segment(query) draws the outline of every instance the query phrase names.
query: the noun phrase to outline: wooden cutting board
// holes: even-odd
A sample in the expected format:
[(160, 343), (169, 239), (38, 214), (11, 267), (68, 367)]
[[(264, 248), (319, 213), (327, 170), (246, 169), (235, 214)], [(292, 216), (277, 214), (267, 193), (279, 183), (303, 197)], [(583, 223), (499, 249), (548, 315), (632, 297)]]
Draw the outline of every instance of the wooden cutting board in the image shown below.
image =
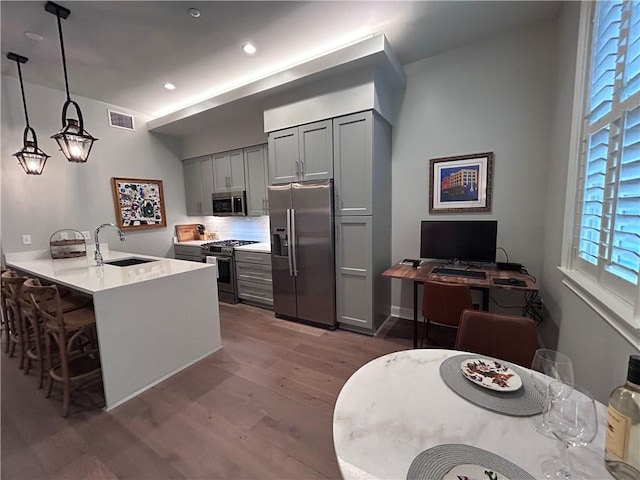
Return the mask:
[(176, 225), (176, 235), (179, 242), (189, 241), (194, 240), (200, 240), (202, 239), (200, 235), (197, 230), (198, 224), (186, 224), (184, 225)]

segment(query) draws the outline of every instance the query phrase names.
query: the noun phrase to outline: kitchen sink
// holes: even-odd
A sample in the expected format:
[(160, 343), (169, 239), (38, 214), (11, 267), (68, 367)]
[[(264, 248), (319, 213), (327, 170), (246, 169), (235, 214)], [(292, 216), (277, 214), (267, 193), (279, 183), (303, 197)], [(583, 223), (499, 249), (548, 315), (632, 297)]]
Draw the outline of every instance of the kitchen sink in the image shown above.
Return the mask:
[(153, 259), (135, 258), (126, 258), (124, 259), (108, 261), (105, 261), (104, 264), (122, 267), (137, 265), (151, 262), (158, 261)]

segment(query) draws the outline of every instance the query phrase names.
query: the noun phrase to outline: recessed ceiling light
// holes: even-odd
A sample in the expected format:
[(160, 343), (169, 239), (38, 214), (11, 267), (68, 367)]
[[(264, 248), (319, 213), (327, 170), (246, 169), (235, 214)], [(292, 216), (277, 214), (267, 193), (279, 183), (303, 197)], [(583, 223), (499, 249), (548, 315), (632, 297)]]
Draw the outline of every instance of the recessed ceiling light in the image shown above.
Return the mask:
[(249, 43), (246, 44), (242, 46), (243, 50), (247, 55), (251, 55), (255, 54), (257, 50), (255, 46), (253, 44)]
[(33, 32), (24, 32), (24, 35), (28, 38), (35, 41), (41, 41), (43, 40), (43, 36), (37, 33)]
[(175, 90), (176, 88), (177, 87), (173, 84), (168, 82), (163, 84), (164, 88), (168, 90)]
[(195, 18), (196, 18), (200, 17), (201, 13), (198, 9), (194, 8), (190, 8), (188, 11), (191, 16)]

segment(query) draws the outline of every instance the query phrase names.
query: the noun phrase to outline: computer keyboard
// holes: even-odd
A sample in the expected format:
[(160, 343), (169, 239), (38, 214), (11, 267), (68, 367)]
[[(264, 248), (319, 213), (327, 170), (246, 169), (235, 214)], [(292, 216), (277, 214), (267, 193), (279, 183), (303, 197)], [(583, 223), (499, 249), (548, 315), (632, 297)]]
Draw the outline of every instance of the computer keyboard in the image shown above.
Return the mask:
[(431, 273), (440, 275), (470, 278), (485, 279), (486, 277), (486, 273), (482, 271), (470, 270), (463, 270), (451, 268), (443, 267), (434, 267)]

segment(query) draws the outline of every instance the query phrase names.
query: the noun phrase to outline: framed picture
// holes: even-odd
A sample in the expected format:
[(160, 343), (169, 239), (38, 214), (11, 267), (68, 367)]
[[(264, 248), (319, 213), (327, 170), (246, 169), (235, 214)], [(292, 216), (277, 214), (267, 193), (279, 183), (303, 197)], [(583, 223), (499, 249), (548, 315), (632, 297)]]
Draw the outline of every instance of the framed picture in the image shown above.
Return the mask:
[(163, 185), (162, 180), (154, 180), (119, 178), (112, 177), (111, 181), (114, 204), (118, 226), (123, 230), (133, 230), (166, 227), (166, 217), (164, 204)]
[(429, 181), (431, 188), (429, 199), (429, 213), (446, 213), (489, 212), (491, 208), (491, 192), (492, 184), (493, 152), (488, 152), (468, 155), (431, 159), (429, 169)]

